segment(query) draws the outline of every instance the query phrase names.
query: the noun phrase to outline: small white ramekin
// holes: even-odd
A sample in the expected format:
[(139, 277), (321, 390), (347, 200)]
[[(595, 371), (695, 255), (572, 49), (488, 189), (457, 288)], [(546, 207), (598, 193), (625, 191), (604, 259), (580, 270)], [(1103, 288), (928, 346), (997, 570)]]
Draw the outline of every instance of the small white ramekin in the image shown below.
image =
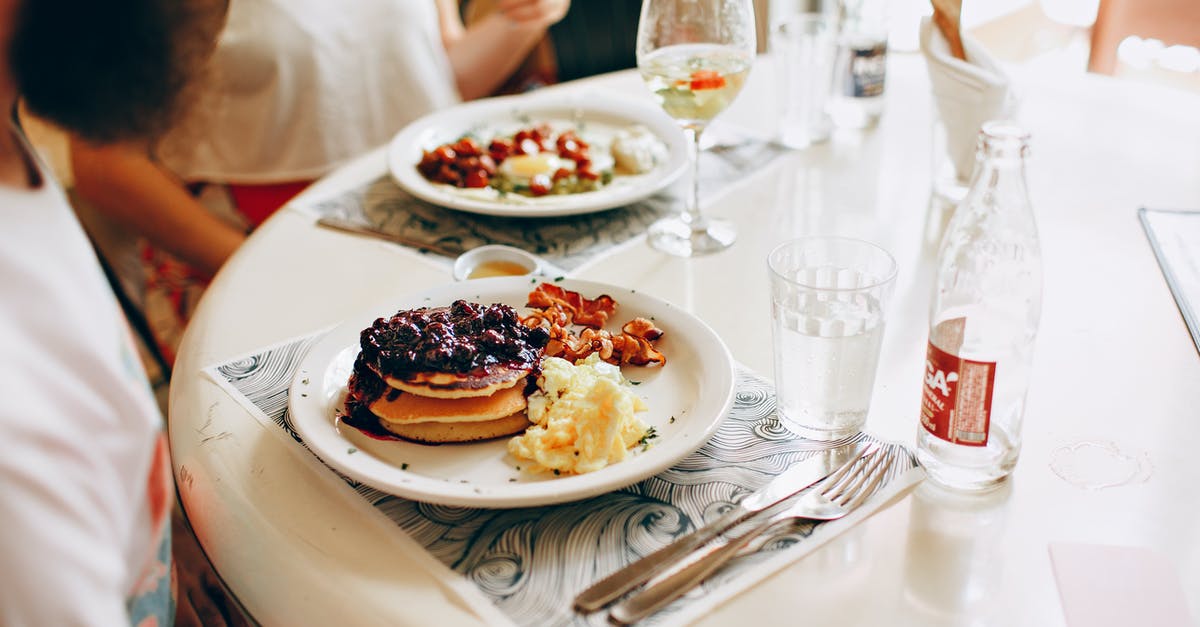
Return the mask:
[(453, 278), (457, 281), (467, 280), (473, 271), (482, 264), (489, 262), (509, 262), (523, 267), (527, 271), (522, 276), (563, 274), (563, 272), (539, 257), (519, 248), (505, 245), (485, 245), (477, 247), (458, 256), (454, 262), (453, 271)]

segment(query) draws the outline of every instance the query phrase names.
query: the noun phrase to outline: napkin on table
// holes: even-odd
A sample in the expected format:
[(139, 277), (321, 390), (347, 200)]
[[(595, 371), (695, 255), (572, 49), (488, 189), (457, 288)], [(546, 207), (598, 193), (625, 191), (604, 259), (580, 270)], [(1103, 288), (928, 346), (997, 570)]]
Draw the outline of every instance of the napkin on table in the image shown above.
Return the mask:
[(952, 56), (948, 43), (929, 17), (924, 17), (920, 29), (920, 48), (926, 60), (936, 108), (946, 130), (947, 152), (954, 165), (958, 180), (964, 183), (969, 179), (974, 165), (978, 132), (984, 122), (994, 119), (1010, 118), (1016, 114), (1017, 99), (1008, 77), (982, 46), (973, 39), (964, 36), (963, 43), (967, 59), (963, 61)]

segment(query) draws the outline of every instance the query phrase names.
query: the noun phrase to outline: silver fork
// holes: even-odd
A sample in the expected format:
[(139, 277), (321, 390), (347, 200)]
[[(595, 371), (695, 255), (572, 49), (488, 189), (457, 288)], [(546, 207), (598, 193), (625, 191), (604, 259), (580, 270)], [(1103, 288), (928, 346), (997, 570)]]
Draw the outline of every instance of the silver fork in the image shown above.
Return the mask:
[(631, 624), (646, 617), (676, 599), (711, 575), (733, 558), (754, 540), (772, 531), (780, 530), (802, 520), (827, 521), (844, 517), (867, 500), (875, 492), (894, 460), (887, 446), (847, 463), (812, 488), (788, 508), (762, 522), (744, 534), (712, 550), (668, 577), (647, 587), (613, 607), (608, 615), (611, 623), (622, 625)]

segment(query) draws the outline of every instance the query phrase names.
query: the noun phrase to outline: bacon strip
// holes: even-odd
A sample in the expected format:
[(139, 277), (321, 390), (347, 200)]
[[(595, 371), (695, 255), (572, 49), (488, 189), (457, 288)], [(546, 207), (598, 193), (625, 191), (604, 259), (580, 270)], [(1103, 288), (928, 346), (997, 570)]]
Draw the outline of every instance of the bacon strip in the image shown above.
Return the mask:
[(606, 325), (609, 317), (615, 313), (617, 302), (608, 295), (602, 295), (594, 299), (586, 299), (581, 294), (550, 283), (541, 283), (528, 297), (527, 306), (542, 309), (551, 309), (559, 311), (567, 316), (568, 324), (576, 324), (599, 329)]

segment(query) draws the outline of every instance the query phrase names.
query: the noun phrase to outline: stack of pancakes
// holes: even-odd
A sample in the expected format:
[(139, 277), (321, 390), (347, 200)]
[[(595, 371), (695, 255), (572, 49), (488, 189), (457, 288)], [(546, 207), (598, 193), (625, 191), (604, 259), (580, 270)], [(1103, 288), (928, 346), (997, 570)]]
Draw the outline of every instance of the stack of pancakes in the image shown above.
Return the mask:
[(381, 318), (360, 334), (361, 351), (355, 363), (346, 405), (349, 425), (424, 443), (468, 442), (494, 438), (520, 433), (530, 425), (525, 412), (529, 377), (539, 365), (550, 334), (544, 329), (531, 329), (521, 325), (513, 308), (502, 305), (483, 305), (458, 301), (449, 307), (401, 311), (390, 318)]
[(506, 366), (484, 367), (485, 372), (465, 374), (438, 372), (423, 372), (408, 380), (383, 377), (389, 389), (366, 406), (379, 420), (382, 427), (402, 438), (429, 443), (467, 442), (495, 438), (522, 432), (530, 424), (526, 415), (526, 381), (531, 369), (519, 369)]

